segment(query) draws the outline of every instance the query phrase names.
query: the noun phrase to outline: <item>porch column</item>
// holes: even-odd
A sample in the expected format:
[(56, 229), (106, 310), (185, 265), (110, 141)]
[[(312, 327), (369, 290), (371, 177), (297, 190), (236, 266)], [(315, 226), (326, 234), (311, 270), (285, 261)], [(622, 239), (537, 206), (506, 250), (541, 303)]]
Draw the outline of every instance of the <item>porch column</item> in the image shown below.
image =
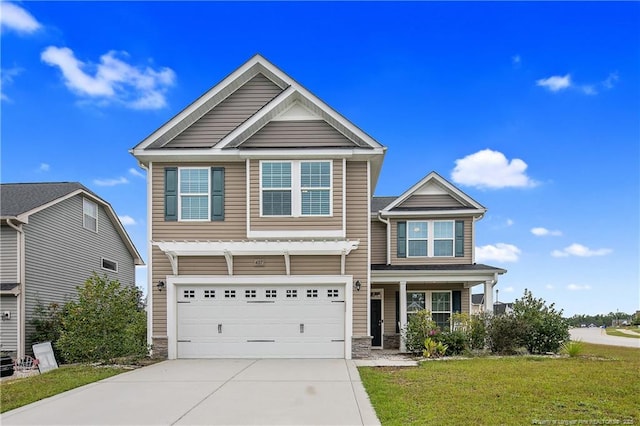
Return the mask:
[[(404, 330), (407, 324), (407, 311), (406, 309), (407, 305), (407, 301), (406, 282), (399, 282), (399, 308), (400, 312), (399, 316), (400, 320), (400, 331)], [(404, 338), (401, 335), (400, 342), (400, 352), (406, 352), (406, 346)]]
[(484, 311), (487, 313), (493, 313), (493, 304), (494, 306), (493, 297), (493, 287), (496, 282), (495, 280), (489, 280), (484, 282), (484, 297), (485, 307)]

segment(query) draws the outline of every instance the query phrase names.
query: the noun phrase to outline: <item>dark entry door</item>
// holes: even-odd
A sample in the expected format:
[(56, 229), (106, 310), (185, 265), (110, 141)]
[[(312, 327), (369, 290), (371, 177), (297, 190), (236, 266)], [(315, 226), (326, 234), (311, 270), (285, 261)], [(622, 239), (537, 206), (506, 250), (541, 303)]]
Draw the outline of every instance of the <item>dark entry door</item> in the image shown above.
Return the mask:
[(377, 299), (371, 299), (371, 322), (370, 326), (372, 335), (373, 336), (372, 343), (372, 347), (378, 347), (382, 346), (382, 319), (381, 300)]

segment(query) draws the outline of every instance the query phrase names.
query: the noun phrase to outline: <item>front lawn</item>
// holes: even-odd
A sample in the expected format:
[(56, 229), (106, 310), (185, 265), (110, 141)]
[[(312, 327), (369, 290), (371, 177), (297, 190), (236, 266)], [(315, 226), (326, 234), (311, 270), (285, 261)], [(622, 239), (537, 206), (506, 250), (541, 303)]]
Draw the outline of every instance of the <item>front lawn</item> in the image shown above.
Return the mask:
[[(612, 336), (622, 337), (629, 338), (640, 338), (640, 334), (635, 335), (628, 332), (624, 332), (614, 328), (607, 328), (606, 330), (606, 334)], [(633, 331), (635, 330), (631, 330), (629, 331)]]
[(98, 367), (86, 365), (67, 365), (40, 375), (32, 376), (20, 379), (3, 380), (0, 385), (0, 412), (8, 411), (63, 392), (81, 386), (113, 376), (129, 370), (121, 367)]
[(591, 424), (639, 424), (638, 397), (640, 393), (640, 349), (585, 344), (582, 355), (574, 358), (562, 357), (491, 357), (456, 360), (426, 361), (416, 368), (363, 367), (359, 369), (364, 385), (383, 425), (430, 424), (446, 425), (475, 424), (481, 425), (576, 424), (581, 421)]

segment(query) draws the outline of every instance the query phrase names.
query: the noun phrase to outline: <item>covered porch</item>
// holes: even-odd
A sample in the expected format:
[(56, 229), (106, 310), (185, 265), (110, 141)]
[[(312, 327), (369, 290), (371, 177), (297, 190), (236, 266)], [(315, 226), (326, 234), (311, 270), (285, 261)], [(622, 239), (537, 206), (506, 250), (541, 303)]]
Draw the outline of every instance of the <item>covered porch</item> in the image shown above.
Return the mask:
[(401, 352), (405, 350), (404, 343), (401, 338), (401, 330), (405, 328), (410, 314), (425, 309), (431, 311), (433, 320), (442, 328), (447, 327), (452, 313), (471, 313), (471, 288), (480, 284), (484, 286), (485, 313), (493, 310), (493, 287), (497, 284), (499, 275), (506, 273), (506, 270), (485, 265), (433, 265), (372, 265), (371, 272), (370, 315), (370, 326), (373, 348), (386, 349), (398, 348)]

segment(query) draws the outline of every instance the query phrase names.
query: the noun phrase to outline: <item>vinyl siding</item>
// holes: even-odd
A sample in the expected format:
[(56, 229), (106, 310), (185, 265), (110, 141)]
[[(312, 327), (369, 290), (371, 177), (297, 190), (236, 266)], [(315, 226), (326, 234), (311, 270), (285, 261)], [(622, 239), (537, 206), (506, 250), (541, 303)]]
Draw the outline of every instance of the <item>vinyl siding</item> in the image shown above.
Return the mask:
[(342, 230), (342, 186), (343, 179), (342, 164), (342, 160), (333, 160), (333, 216), (329, 217), (260, 217), (260, 162), (257, 160), (252, 160), (250, 165), (251, 169), (251, 227), (252, 231), (272, 231), (283, 230), (290, 231), (313, 230)]
[(348, 161), (346, 174), (347, 178), (347, 198), (346, 202), (347, 206), (347, 240), (359, 240), (360, 244), (357, 250), (352, 251), (346, 258), (346, 273), (353, 276), (354, 283), (358, 279), (361, 283), (361, 290), (357, 291), (353, 287), (353, 336), (367, 336), (367, 304), (368, 294), (367, 290), (368, 256), (368, 225), (370, 220), (368, 208), (370, 202), (368, 190), (367, 162)]
[(179, 275), (228, 275), (228, 270), (226, 261), (223, 256), (181, 256), (178, 261), (178, 271)]
[[(170, 240), (240, 240), (246, 238), (246, 195), (245, 164), (241, 162), (233, 162), (229, 163), (184, 163), (179, 165), (171, 163), (153, 163), (152, 172), (152, 236), (154, 241)], [(208, 221), (202, 222), (164, 221), (164, 167), (174, 167), (178, 166), (185, 167), (225, 167), (225, 173), (225, 217), (223, 221)]]
[(386, 241), (387, 233), (387, 225), (375, 219), (371, 221), (371, 264), (387, 264), (387, 245)]
[(10, 352), (14, 354), (17, 352), (17, 329), (18, 325), (17, 318), (17, 297), (13, 295), (4, 295), (0, 297), (0, 312), (10, 312), (11, 318), (8, 320), (0, 320), (0, 350), (4, 352)]
[(252, 136), (239, 147), (241, 148), (308, 148), (357, 147), (354, 143), (325, 121), (317, 120), (311, 120), (309, 121), (274, 121), (270, 122)]
[[(453, 216), (449, 217), (438, 217), (437, 220), (464, 220), (464, 257), (417, 257), (397, 258), (397, 219), (391, 219), (391, 264), (398, 265), (436, 264), (471, 264), (473, 246), (472, 245), (472, 230), (473, 222), (471, 218), (462, 218)], [(430, 219), (410, 219), (413, 220), (432, 220)]]
[[(153, 318), (152, 331), (152, 336), (166, 337), (167, 333), (166, 324), (166, 317), (167, 313), (166, 302), (166, 290), (160, 291), (157, 288), (157, 283), (162, 280), (165, 282), (168, 276), (173, 274), (169, 260), (161, 250), (154, 246), (152, 249), (152, 309)], [(226, 272), (226, 263), (224, 268)]]
[(18, 262), (18, 233), (12, 228), (8, 226), (0, 226), (0, 282), (5, 283), (18, 283), (19, 281), (18, 273), (19, 269)]
[(195, 148), (212, 147), (233, 130), (245, 121), (276, 96), (283, 90), (262, 74), (258, 74), (243, 85), (164, 146), (171, 148)]
[(292, 275), (341, 275), (341, 256), (291, 256), (290, 265)]
[(446, 208), (455, 207), (460, 208), (465, 206), (448, 194), (432, 194), (426, 195), (413, 195), (397, 206), (393, 209), (400, 208), (418, 208), (422, 207), (433, 208), (442, 207)]
[[(53, 302), (60, 303), (76, 297), (76, 287), (81, 285), (95, 272), (101, 276), (106, 274), (109, 279), (116, 279), (126, 285), (135, 285), (135, 271), (134, 260), (102, 206), (98, 205), (98, 233), (83, 228), (82, 196), (78, 195), (58, 203), (29, 217), (29, 223), (24, 225), (26, 253), (25, 289), (27, 353), (31, 351), (30, 335), (33, 330), (29, 323), (38, 302), (46, 304)], [(103, 257), (118, 263), (118, 273), (101, 269), (101, 261)]]

